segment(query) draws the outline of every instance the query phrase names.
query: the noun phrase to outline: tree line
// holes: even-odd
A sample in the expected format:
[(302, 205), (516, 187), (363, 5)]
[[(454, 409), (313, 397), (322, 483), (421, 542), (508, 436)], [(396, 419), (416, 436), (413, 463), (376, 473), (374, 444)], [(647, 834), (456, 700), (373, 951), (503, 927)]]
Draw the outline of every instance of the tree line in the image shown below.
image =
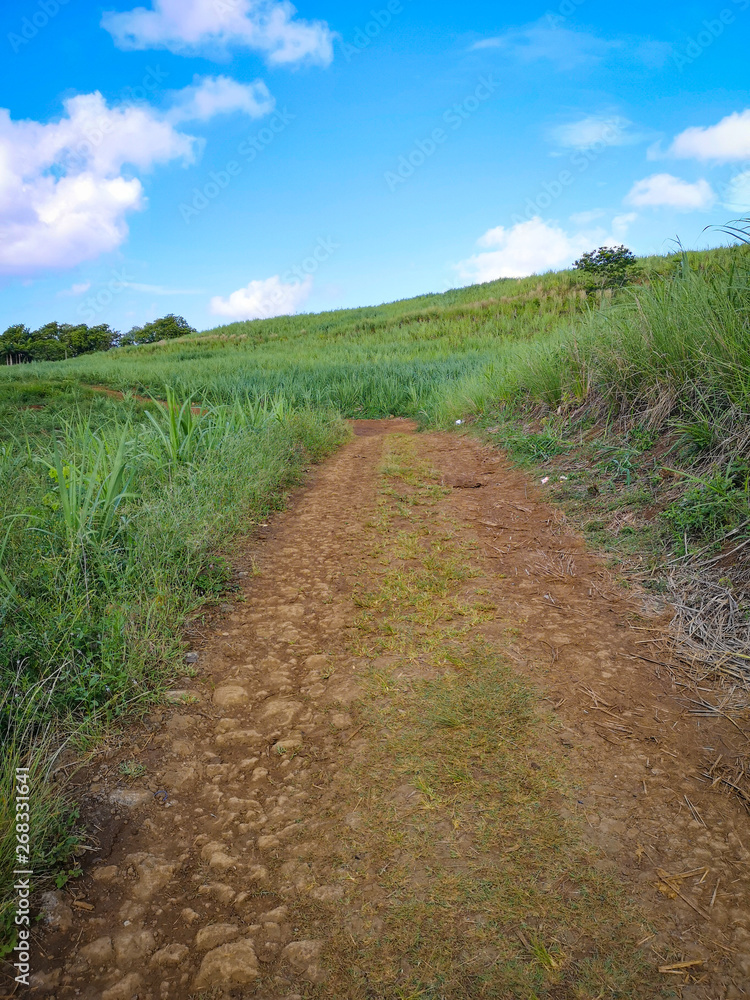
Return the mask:
[(12, 365), (40, 361), (59, 361), (90, 353), (107, 351), (117, 347), (154, 343), (197, 332), (183, 317), (171, 314), (141, 326), (136, 326), (126, 333), (121, 333), (104, 324), (93, 326), (52, 322), (32, 331), (23, 324), (11, 325), (0, 336), (0, 364)]

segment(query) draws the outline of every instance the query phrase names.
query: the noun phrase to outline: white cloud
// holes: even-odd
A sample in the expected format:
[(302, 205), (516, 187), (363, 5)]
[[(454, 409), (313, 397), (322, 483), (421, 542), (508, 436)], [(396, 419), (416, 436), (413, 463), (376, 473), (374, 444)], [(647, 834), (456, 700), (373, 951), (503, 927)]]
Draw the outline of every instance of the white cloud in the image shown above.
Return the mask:
[(500, 35), (478, 41), (471, 47), (475, 50), (498, 49), (521, 62), (527, 63), (546, 61), (553, 63), (561, 70), (568, 70), (584, 65), (598, 64), (613, 48), (619, 48), (619, 43), (605, 40), (588, 33), (550, 25), (545, 18), (538, 22), (522, 28), (511, 29)]
[(714, 126), (689, 128), (676, 137), (670, 149), (672, 155), (682, 158), (690, 158), (705, 161), (731, 162), (750, 158), (750, 109), (743, 112), (736, 112), (724, 118)]
[(265, 83), (260, 79), (246, 85), (225, 76), (200, 78), (196, 76), (192, 85), (173, 93), (172, 106), (166, 116), (170, 122), (175, 124), (191, 121), (206, 121), (220, 114), (240, 112), (254, 118), (260, 117), (273, 111), (275, 103)]
[(731, 179), (724, 195), (724, 203), (725, 207), (732, 211), (741, 212), (746, 212), (750, 211), (750, 170), (740, 174)]
[(29, 120), (12, 121), (9, 110), (0, 108), (0, 273), (29, 274), (43, 268), (70, 268), (119, 247), (128, 236), (127, 215), (146, 206), (142, 182), (137, 175), (177, 160), (184, 165), (194, 162), (204, 141), (175, 128), (178, 121), (203, 120), (232, 109), (256, 116), (273, 107), (270, 96), (260, 80), (245, 86), (225, 77), (196, 79), (192, 85), (172, 94), (172, 109), (165, 113), (144, 104), (122, 104), (110, 107), (99, 91), (67, 99), (60, 119), (45, 123)]
[(557, 126), (551, 130), (551, 139), (561, 147), (584, 150), (597, 145), (614, 146), (621, 146), (637, 141), (640, 137), (628, 132), (631, 122), (620, 116), (589, 115), (579, 120)]
[(554, 269), (570, 266), (577, 257), (594, 246), (607, 242), (607, 233), (600, 229), (571, 235), (558, 226), (536, 217), (529, 221), (518, 224), (509, 229), (498, 227), (487, 232), (478, 241), (478, 246), (485, 248), (490, 252), (477, 254), (455, 266), (463, 280), (480, 283), (508, 277), (521, 277)]
[(691, 211), (709, 208), (716, 202), (716, 196), (710, 184), (704, 179), (691, 183), (665, 173), (653, 175), (636, 183), (625, 200), (636, 207), (670, 207), (682, 211)]
[(46, 267), (71, 267), (118, 247), (127, 236), (126, 214), (144, 208), (145, 200), (140, 179), (123, 175), (123, 167), (145, 171), (174, 159), (190, 162), (195, 158), (196, 138), (179, 132), (152, 111), (139, 105), (110, 108), (100, 93), (72, 97), (64, 102), (65, 114), (57, 122), (13, 121), (8, 110), (0, 108), (0, 273), (25, 273)]
[(293, 64), (305, 61), (329, 65), (333, 58), (332, 33), (325, 22), (297, 20), (295, 7), (286, 0), (152, 0), (151, 10), (141, 6), (125, 12), (105, 12), (101, 24), (113, 37), (118, 47), (125, 49), (165, 48), (178, 53), (193, 53), (214, 47), (241, 47), (264, 53), (271, 65)]
[(78, 296), (86, 293), (91, 287), (91, 282), (74, 283), (69, 289), (62, 290), (57, 294), (61, 296)]
[(284, 283), (278, 275), (264, 280), (249, 281), (248, 285), (230, 294), (228, 298), (216, 296), (211, 299), (210, 307), (212, 314), (236, 320), (264, 319), (278, 316), (294, 314), (307, 300), (312, 290), (313, 281), (310, 275), (302, 282)]

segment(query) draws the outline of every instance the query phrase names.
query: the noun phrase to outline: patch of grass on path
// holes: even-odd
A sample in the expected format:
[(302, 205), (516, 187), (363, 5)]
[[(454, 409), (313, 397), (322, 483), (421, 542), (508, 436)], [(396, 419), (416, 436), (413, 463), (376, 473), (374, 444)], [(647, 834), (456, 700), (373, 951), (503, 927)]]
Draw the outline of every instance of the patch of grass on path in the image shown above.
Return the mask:
[(414, 439), (389, 438), (378, 516), (373, 526), (373, 552), (382, 568), (370, 591), (361, 595), (360, 653), (378, 658), (363, 711), (371, 748), (342, 782), (356, 804), (351, 842), (342, 852), (340, 870), (353, 903), (360, 899), (361, 919), (340, 932), (330, 947), (335, 980), (326, 984), (321, 995), (355, 998), (536, 998), (655, 997), (664, 995), (635, 943), (648, 933), (615, 878), (596, 870), (597, 855), (584, 847), (574, 823), (563, 820), (556, 808), (566, 783), (550, 728), (536, 709), (536, 693), (506, 665), (500, 652), (481, 643), (473, 632), (489, 612), (472, 580), (476, 577), (458, 528), (439, 506), (445, 495), (428, 468), (417, 459)]

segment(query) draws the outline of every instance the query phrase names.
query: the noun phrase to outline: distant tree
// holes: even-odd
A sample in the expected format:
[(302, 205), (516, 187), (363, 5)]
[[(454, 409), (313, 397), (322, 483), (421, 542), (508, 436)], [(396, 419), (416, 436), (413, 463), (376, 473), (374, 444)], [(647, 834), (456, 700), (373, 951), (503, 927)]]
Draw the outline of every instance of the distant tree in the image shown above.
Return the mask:
[(637, 265), (637, 258), (627, 247), (621, 245), (616, 247), (603, 246), (596, 250), (585, 253), (580, 259), (575, 262), (574, 267), (589, 277), (589, 286), (593, 288), (611, 288), (625, 286), (634, 275), (634, 270)]
[(63, 360), (70, 355), (66, 344), (68, 332), (70, 325), (51, 322), (34, 331), (31, 336), (31, 346), (33, 361), (54, 361)]
[(90, 328), (84, 324), (74, 325), (51, 322), (32, 332), (27, 327), (19, 325), (8, 328), (0, 338), (0, 359), (7, 364), (35, 361), (56, 361), (98, 351), (106, 351), (112, 348), (117, 342), (119, 334), (105, 324)]
[(66, 344), (72, 356), (109, 350), (116, 345), (119, 339), (119, 333), (106, 324), (101, 324), (94, 327), (89, 327), (85, 325), (70, 327), (67, 332), (67, 339)]
[(7, 365), (26, 363), (33, 360), (31, 346), (32, 333), (23, 323), (8, 327), (0, 337), (0, 359)]
[(144, 344), (154, 343), (162, 340), (168, 340), (188, 334), (197, 332), (195, 328), (191, 327), (183, 317), (172, 314), (168, 315), (139, 327), (133, 327), (128, 333), (124, 334), (120, 341), (121, 345)]

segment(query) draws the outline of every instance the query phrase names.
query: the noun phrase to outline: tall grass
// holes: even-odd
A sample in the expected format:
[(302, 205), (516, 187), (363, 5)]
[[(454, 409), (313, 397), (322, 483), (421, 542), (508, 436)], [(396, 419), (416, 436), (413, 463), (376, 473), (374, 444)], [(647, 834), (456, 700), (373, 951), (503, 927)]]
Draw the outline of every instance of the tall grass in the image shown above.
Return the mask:
[(738, 250), (728, 263), (707, 273), (685, 261), (672, 275), (632, 289), (610, 306), (593, 310), (579, 322), (541, 338), (506, 346), (494, 363), (444, 394), (437, 401), (443, 420), (467, 408), (483, 411), (500, 404), (514, 408), (532, 406), (571, 410), (587, 404), (611, 415), (628, 414), (656, 427), (679, 414), (696, 419), (746, 419), (750, 411), (750, 254)]

